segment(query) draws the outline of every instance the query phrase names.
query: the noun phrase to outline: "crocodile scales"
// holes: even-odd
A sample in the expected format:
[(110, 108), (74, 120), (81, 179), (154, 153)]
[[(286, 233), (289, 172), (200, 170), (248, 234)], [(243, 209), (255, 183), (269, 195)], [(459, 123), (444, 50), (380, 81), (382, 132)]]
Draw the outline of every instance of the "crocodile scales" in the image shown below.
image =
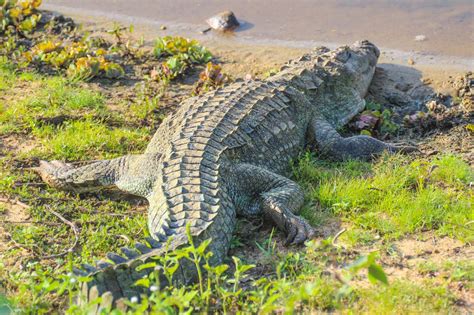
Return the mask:
[[(151, 258), (165, 253), (164, 243), (168, 241), (172, 249), (187, 244), (185, 229), (188, 224), (196, 243), (211, 238), (212, 264), (221, 264), (228, 251), (236, 221), (236, 215), (256, 215), (264, 213), (287, 234), (287, 243), (298, 244), (313, 236), (313, 228), (296, 214), (303, 204), (303, 193), (299, 186), (288, 178), (290, 161), (298, 156), (309, 142), (315, 142), (320, 153), (336, 159), (355, 158), (366, 159), (385, 150), (392, 152), (399, 151), (398, 146), (388, 144), (367, 136), (343, 137), (336, 131), (365, 107), (364, 97), (372, 79), (380, 51), (367, 40), (333, 50), (320, 47), (301, 57), (284, 65), (279, 73), (265, 80), (241, 81), (184, 101), (176, 112), (163, 121), (143, 154), (125, 156), (111, 160), (97, 161), (78, 168), (59, 161), (42, 162), (37, 169), (43, 180), (56, 188), (76, 192), (94, 191), (106, 186), (114, 186), (126, 192), (147, 198), (149, 203), (148, 226), (151, 237), (144, 243), (137, 243), (134, 249), (122, 248), (123, 255), (109, 253), (107, 261), (100, 261), (97, 266), (83, 265), (82, 273), (91, 275), (93, 280), (83, 286), (82, 299), (89, 300), (102, 295), (114, 301), (148, 292), (132, 285), (148, 271), (136, 272), (136, 267)], [(196, 280), (196, 269), (184, 260), (173, 281), (184, 283)]]

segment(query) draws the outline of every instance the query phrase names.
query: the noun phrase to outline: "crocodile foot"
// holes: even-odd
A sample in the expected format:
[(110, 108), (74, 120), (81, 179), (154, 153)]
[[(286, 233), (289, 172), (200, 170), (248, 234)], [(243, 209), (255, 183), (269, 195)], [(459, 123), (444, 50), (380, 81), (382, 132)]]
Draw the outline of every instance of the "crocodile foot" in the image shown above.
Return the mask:
[(291, 213), (285, 216), (285, 229), (287, 233), (287, 237), (286, 240), (285, 245), (296, 245), (301, 244), (310, 239), (314, 237), (315, 233), (315, 229), (304, 219)]
[(55, 160), (50, 162), (41, 160), (39, 166), (32, 169), (39, 174), (43, 181), (52, 187), (58, 188), (62, 188), (63, 184), (61, 180), (59, 180), (58, 175), (74, 168), (71, 164), (70, 164)]

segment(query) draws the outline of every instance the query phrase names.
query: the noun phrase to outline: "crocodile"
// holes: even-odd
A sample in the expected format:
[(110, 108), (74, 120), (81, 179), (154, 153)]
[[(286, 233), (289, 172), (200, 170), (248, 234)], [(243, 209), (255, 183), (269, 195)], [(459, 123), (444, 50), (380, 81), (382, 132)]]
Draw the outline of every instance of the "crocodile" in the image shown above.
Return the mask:
[[(285, 233), (287, 244), (300, 244), (313, 237), (315, 230), (307, 221), (296, 214), (304, 203), (303, 192), (299, 185), (290, 179), (291, 163), (310, 143), (322, 155), (335, 159), (368, 159), (385, 151), (397, 152), (401, 149), (400, 145), (386, 143), (365, 135), (343, 137), (337, 130), (365, 108), (364, 98), (371, 82), (379, 55), (379, 48), (366, 40), (332, 50), (324, 47), (319, 47), (284, 65), (278, 73), (264, 80), (242, 80), (183, 101), (177, 110), (162, 122), (143, 154), (129, 155), (109, 160), (94, 161), (82, 166), (76, 166), (60, 161), (41, 161), (37, 170), (44, 181), (56, 188), (77, 193), (90, 192), (106, 187), (114, 187), (128, 193), (146, 198), (149, 202), (148, 219), (149, 238), (131, 248), (122, 248), (122, 254), (109, 253), (106, 260), (99, 261), (96, 266), (84, 265), (76, 272), (89, 275), (93, 280), (82, 286), (82, 302), (102, 296), (115, 305), (121, 299), (148, 293), (147, 289), (134, 286), (135, 281), (149, 273), (149, 268), (138, 272), (136, 267), (173, 249), (187, 244), (186, 229), (190, 232), (196, 243), (212, 238), (208, 250), (213, 253), (210, 264), (221, 264), (226, 257), (236, 223), (236, 215), (249, 216), (264, 215)], [(196, 281), (196, 267), (183, 260), (172, 281), (183, 284)]]

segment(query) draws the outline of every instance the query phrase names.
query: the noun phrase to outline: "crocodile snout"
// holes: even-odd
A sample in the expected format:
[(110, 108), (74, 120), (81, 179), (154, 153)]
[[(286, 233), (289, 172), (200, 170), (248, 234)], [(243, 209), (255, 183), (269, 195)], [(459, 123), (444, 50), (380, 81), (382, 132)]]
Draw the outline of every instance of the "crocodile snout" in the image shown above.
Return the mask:
[(358, 49), (362, 49), (367, 50), (374, 54), (376, 57), (377, 59), (380, 55), (380, 51), (374, 44), (367, 40), (356, 41), (352, 46), (352, 48)]

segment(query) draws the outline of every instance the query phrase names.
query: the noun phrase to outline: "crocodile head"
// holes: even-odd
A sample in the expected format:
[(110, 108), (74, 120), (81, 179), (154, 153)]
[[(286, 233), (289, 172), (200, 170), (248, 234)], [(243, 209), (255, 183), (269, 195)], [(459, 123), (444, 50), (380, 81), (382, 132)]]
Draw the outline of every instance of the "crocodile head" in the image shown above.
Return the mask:
[(356, 88), (361, 98), (364, 98), (374, 75), (375, 69), (380, 52), (376, 46), (367, 40), (357, 42), (343, 50), (342, 54), (345, 55), (345, 69), (349, 75), (354, 81), (356, 84)]
[[(343, 78), (344, 84), (350, 86), (355, 87), (361, 98), (365, 97), (369, 86), (372, 79), (380, 52), (377, 46), (366, 40), (356, 42), (350, 46), (343, 46), (331, 51), (328, 51), (322, 55), (330, 60), (334, 60), (338, 63), (337, 67)], [(316, 55), (315, 61), (318, 60)]]
[[(297, 66), (304, 69), (296, 83), (302, 82), (301, 87), (306, 90), (305, 93), (314, 105), (314, 110), (323, 115), (335, 126), (341, 126), (345, 124), (360, 111), (364, 108), (365, 104), (363, 100), (367, 92), (373, 77), (378, 58), (380, 53), (377, 47), (368, 41), (359, 41), (350, 46), (343, 46), (334, 50), (330, 50), (324, 47), (317, 48), (311, 53), (307, 55), (306, 60), (302, 62)], [(314, 90), (313, 86), (319, 87)]]

